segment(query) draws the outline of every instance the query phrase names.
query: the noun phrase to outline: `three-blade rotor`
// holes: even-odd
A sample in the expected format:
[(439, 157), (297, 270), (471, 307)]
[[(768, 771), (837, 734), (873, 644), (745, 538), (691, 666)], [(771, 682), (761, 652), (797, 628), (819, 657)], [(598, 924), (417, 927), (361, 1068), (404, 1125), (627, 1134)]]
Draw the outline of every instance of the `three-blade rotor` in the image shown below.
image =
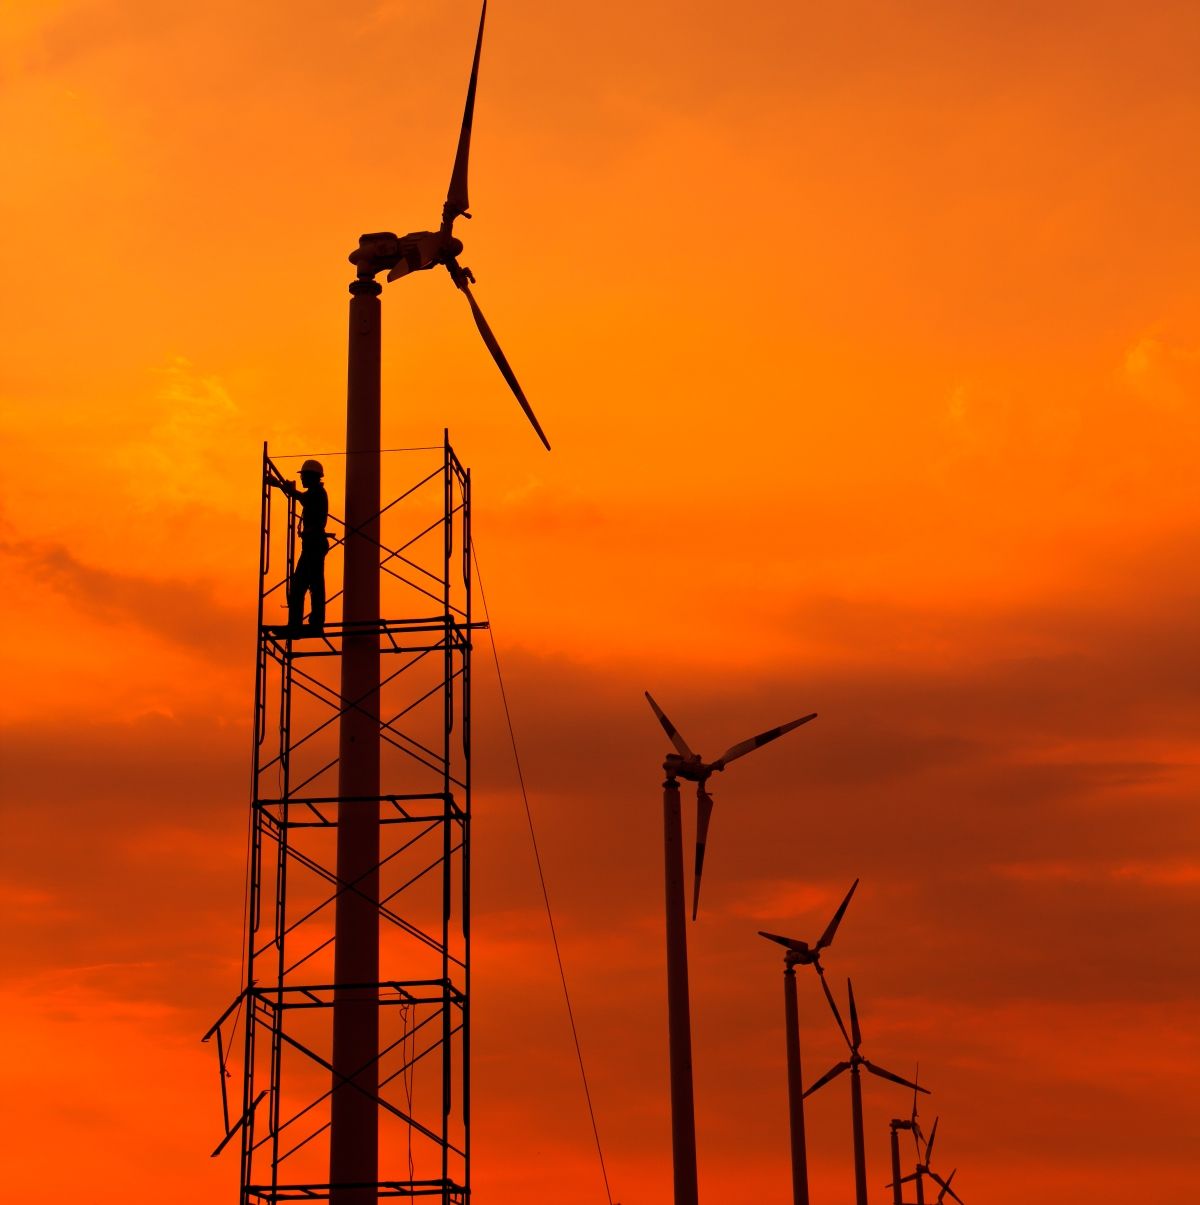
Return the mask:
[(803, 1095), (808, 1097), (846, 1070), (858, 1071), (861, 1066), (875, 1076), (912, 1089), (916, 1092), (928, 1093), (928, 1089), (868, 1060), (860, 1052), (862, 1037), (855, 998), (851, 980), (847, 980), (849, 1003), (850, 1029), (848, 1033), (837, 1005), (822, 976), (821, 981), (833, 1015), (850, 1051), (850, 1059), (837, 1064), (807, 1089)]
[(460, 217), (470, 218), (468, 182), (470, 146), (487, 3), (483, 0), (462, 122), (440, 228), (436, 231), (416, 231), (400, 237), (387, 232), (361, 236), (359, 248), (349, 257), (358, 268), (359, 277), (371, 278), (385, 270), (389, 283), (412, 272), (427, 270), (440, 265), (447, 269), (456, 287), (466, 296), (473, 318), (486, 347), (542, 443), (549, 450), (550, 444), (497, 340), (470, 289), (475, 280), (470, 270), (458, 263), (464, 245), (453, 233), (454, 221)]
[(766, 731), (734, 745), (715, 761), (707, 763), (691, 749), (679, 731), (647, 691), (645, 696), (676, 751), (668, 755), (664, 762), (664, 769), (671, 780), (682, 778), (697, 784), (697, 827), (692, 920), (696, 920), (708, 830), (714, 802), (706, 789), (706, 783), (711, 774), (723, 770), (727, 763), (745, 755), (816, 718), (815, 712), (778, 727)]

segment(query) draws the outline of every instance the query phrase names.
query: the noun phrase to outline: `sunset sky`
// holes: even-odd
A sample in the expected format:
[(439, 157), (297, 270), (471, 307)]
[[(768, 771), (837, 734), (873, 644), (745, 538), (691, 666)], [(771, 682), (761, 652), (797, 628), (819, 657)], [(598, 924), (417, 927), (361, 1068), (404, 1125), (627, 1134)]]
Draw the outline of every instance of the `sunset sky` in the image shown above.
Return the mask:
[[(477, 544), (616, 1202), (641, 1205), (670, 1199), (659, 791), (666, 742), (641, 694), (647, 687), (703, 753), (814, 709), (821, 718), (717, 779), (701, 921), (690, 929), (702, 1200), (790, 1202), (779, 954), (755, 930), (816, 937), (852, 879), (863, 879), (827, 964), (832, 983), (853, 975), (868, 1057), (931, 1086), (921, 1119), (940, 1117), (937, 1160), (969, 1205), (1183, 1201), (1194, 1194), (1200, 1120), (1200, 754), (1200, 155), (1200, 11), (1193, 2), (873, 3), (492, 0), (481, 69), (463, 262), (555, 450), (533, 437), (443, 272), (405, 278), (384, 291), (384, 446), (438, 443), (444, 426), (473, 474)], [(5, 1198), (194, 1205), (236, 1200), (237, 1156), (207, 1157), (222, 1132), (215, 1058), (199, 1037), (238, 991), (261, 451), (328, 454), (344, 445), (346, 258), (361, 232), (434, 227), (446, 192), (478, 12), (473, 1), (16, 0), (0, 13), (0, 214), (4, 721), (0, 1114)], [(484, 1205), (605, 1202), (487, 644), (476, 668), (476, 1198)], [(848, 1088), (843, 1078), (810, 1102), (814, 1205), (852, 1200)], [(885, 1202), (887, 1118), (907, 1115), (903, 1090), (866, 1084), (871, 1201)], [(799, 980), (806, 1073), (812, 1078), (842, 1056), (812, 976)], [(327, 483), (339, 509), (344, 470), (328, 455)]]

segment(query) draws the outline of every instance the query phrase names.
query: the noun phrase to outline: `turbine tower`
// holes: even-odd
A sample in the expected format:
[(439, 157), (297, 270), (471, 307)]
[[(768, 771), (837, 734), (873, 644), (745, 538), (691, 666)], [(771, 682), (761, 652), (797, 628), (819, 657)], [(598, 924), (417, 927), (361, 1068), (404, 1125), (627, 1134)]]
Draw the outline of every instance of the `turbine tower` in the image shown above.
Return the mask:
[(698, 807), (692, 920), (697, 914), (702, 869), (713, 802), (705, 787), (709, 777), (728, 764), (817, 717), (815, 712), (735, 744), (715, 761), (706, 763), (689, 745), (647, 691), (645, 696), (675, 749), (663, 762), (665, 883), (669, 1043), (673, 1165), (675, 1205), (697, 1205), (698, 1191), (686, 931), (681, 806), (678, 779), (696, 782)]
[[(464, 246), (453, 234), (455, 219), (468, 216), (468, 161), (487, 0), (483, 2), (457, 149), (438, 231), (415, 231), (399, 238), (389, 231), (362, 235), (349, 261), (357, 267), (357, 279), (351, 284), (348, 351), (346, 529), (343, 609), (347, 629), (342, 660), (339, 794), (344, 799), (379, 799), (380, 735), (379, 549), (381, 413), (380, 386), (381, 315), (379, 273), (387, 271), (387, 281), (442, 265), (466, 297), (479, 332), (518, 401), (547, 450), (550, 445), (471, 291), (472, 273), (457, 262)], [(368, 986), (379, 982), (378, 868), (380, 857), (378, 804), (348, 808), (337, 829), (337, 877), (340, 884), (358, 884), (358, 890), (339, 893), (335, 922), (335, 994), (332, 1062), (334, 1083), (330, 1138), (330, 1183), (375, 1183), (378, 1178), (378, 1068), (379, 1034), (377, 993)], [(374, 1189), (334, 1189), (333, 1205), (372, 1205)]]
[(820, 960), (820, 951), (830, 946), (859, 882), (856, 878), (820, 938), (810, 947), (807, 942), (760, 931), (759, 935), (785, 947), (784, 966), (784, 990), (786, 1042), (789, 1100), (789, 1123), (791, 1146), (794, 1205), (809, 1205), (809, 1195), (798, 1010), (795, 969), (796, 965), (812, 965), (816, 971), (827, 998), (831, 999)]

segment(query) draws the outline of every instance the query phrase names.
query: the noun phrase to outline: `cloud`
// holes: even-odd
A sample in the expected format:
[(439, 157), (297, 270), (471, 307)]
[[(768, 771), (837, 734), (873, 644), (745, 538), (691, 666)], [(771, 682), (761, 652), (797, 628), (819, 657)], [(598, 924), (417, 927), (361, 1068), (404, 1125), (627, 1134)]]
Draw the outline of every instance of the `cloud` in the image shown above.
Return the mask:
[(183, 580), (117, 571), (84, 562), (62, 543), (16, 539), (0, 543), (0, 554), (19, 562), (33, 578), (71, 602), (74, 607), (96, 619), (137, 628), (211, 658), (215, 650), (229, 649), (245, 641), (249, 616), (219, 600), (215, 584), (205, 580)]

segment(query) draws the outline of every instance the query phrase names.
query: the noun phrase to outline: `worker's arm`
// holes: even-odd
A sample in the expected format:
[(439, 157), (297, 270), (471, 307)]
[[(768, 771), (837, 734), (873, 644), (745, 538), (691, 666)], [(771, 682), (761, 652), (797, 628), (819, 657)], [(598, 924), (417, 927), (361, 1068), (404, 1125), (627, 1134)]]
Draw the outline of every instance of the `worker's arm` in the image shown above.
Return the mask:
[(268, 484), (279, 489), (292, 498), (300, 498), (302, 491), (300, 491), (295, 482), (280, 478), (281, 479), (268, 478)]

